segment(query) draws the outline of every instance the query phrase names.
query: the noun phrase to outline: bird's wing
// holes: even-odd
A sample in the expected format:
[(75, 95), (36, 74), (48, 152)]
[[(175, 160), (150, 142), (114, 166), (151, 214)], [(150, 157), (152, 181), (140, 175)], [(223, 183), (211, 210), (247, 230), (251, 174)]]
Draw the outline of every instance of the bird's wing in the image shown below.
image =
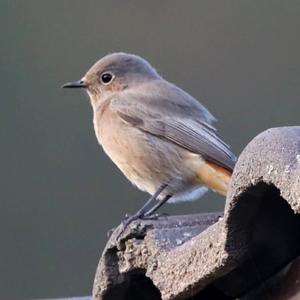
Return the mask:
[[(223, 167), (228, 170), (232, 171), (236, 158), (230, 150), (228, 145), (223, 142), (217, 134), (215, 129), (203, 116), (207, 112), (206, 109), (192, 102), (193, 112), (189, 109), (190, 104), (188, 99), (189, 106), (185, 106), (185, 99), (180, 100), (180, 107), (170, 99), (153, 99), (153, 95), (149, 94), (129, 93), (123, 93), (118, 97), (111, 99), (111, 108), (125, 121), (133, 126), (151, 134), (174, 143), (194, 153), (199, 154), (205, 159), (218, 165)], [(182, 97), (188, 95), (183, 92)], [(175, 95), (178, 97), (178, 90)]]

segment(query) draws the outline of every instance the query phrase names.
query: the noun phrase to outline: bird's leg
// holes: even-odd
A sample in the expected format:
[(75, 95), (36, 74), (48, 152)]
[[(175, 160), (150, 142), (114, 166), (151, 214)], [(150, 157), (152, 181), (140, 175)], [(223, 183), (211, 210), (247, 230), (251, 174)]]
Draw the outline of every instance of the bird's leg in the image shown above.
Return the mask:
[(147, 208), (152, 204), (153, 206), (151, 207), (154, 207), (158, 197), (167, 186), (166, 184), (162, 185), (161, 185), (157, 191), (151, 196), (143, 206), (142, 208), (137, 211), (134, 215), (130, 216), (126, 215), (127, 218), (126, 221), (131, 219), (131, 221), (130, 222), (134, 220), (142, 217), (147, 214), (148, 216), (148, 212), (153, 208)]
[(145, 217), (149, 217), (153, 216), (154, 213), (170, 199), (171, 195), (169, 195), (165, 196), (162, 200), (158, 200), (156, 204), (150, 209), (146, 212), (145, 212), (143, 216)]
[[(157, 204), (156, 202), (158, 197), (167, 186), (167, 184), (162, 184), (158, 189), (147, 201), (143, 206), (142, 208), (138, 210), (135, 214), (126, 218), (123, 222), (123, 227), (119, 234), (118, 233), (117, 240), (118, 240), (121, 235), (126, 229), (130, 223), (137, 219), (142, 218), (145, 216), (150, 217), (151, 212), (154, 212), (164, 203), (160, 204), (156, 209)], [(154, 204), (152, 207), (148, 208), (153, 202)], [(164, 200), (165, 198), (162, 200), (165, 202)]]

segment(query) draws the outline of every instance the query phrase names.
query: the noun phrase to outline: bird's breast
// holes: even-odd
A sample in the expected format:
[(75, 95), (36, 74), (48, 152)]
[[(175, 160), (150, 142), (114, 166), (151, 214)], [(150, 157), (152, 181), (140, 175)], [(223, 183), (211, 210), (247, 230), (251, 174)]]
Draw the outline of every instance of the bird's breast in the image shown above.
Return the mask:
[(194, 179), (197, 175), (197, 171), (204, 163), (203, 159), (198, 154), (194, 154), (168, 141), (147, 133), (127, 123), (123, 120), (112, 110), (108, 106), (105, 110), (100, 112), (99, 110), (94, 112), (94, 122), (95, 132), (98, 140), (105, 152), (131, 182), (139, 188), (152, 194), (160, 187), (160, 185), (165, 183), (169, 184), (169, 192), (172, 194), (194, 186), (196, 182)]
[(149, 190), (155, 189), (154, 184), (155, 179), (151, 178), (153, 173), (155, 173), (155, 166), (150, 170), (148, 162), (149, 156), (153, 151), (150, 141), (146, 134), (124, 122), (117, 114), (108, 107), (100, 113), (99, 111), (94, 112), (94, 120), (93, 120), (95, 132), (98, 141), (102, 146), (105, 152), (131, 182), (138, 186), (140, 189), (148, 191)]

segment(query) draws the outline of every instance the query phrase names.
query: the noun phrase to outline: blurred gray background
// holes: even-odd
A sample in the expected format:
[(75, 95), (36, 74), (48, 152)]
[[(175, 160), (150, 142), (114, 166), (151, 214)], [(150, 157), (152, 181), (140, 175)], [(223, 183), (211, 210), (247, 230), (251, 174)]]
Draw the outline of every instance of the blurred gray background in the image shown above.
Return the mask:
[[(0, 232), (1, 236), (0, 259), (0, 299), (22, 299), (90, 294), (95, 270), (106, 239), (106, 232), (119, 223), (125, 214), (135, 212), (148, 196), (135, 189), (109, 160), (97, 144), (92, 125), (92, 113), (87, 96), (84, 92), (60, 90), (61, 83), (80, 78), (95, 61), (110, 52), (123, 51), (139, 54), (149, 60), (166, 79), (175, 83), (202, 101), (218, 119), (219, 132), (237, 155), (253, 137), (263, 130), (273, 126), (299, 125), (300, 95), (300, 43), (299, 39), (300, 19), (300, 1), (163, 1), (21, 0), (0, 0), (1, 108), (0, 112), (1, 164)], [(201, 201), (174, 206), (166, 205), (162, 211), (174, 214), (214, 211), (224, 209), (224, 199), (210, 192)]]

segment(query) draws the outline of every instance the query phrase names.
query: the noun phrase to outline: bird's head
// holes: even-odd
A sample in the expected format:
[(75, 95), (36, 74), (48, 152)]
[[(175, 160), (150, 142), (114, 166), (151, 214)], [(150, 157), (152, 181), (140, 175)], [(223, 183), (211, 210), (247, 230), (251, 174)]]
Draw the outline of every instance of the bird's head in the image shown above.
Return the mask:
[(104, 57), (95, 63), (80, 80), (67, 83), (62, 86), (64, 88), (82, 88), (86, 89), (91, 99), (92, 103), (97, 103), (106, 99), (112, 95), (128, 88), (134, 87), (141, 83), (146, 81), (161, 78), (156, 71), (147, 61), (140, 57), (132, 54), (120, 53), (113, 53)]

